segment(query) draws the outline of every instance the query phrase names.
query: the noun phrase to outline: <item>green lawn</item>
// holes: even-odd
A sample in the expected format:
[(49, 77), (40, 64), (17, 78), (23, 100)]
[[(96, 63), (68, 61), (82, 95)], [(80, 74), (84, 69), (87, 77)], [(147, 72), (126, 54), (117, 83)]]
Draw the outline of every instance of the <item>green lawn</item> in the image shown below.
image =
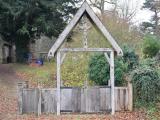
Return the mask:
[(33, 87), (41, 86), (42, 87), (55, 87), (55, 82), (56, 84), (55, 79), (56, 77), (55, 72), (56, 68), (55, 70), (55, 62), (49, 62), (51, 63), (46, 62), (43, 67), (37, 67), (24, 64), (13, 64), (14, 70), (15, 68), (16, 73), (21, 79), (25, 81), (29, 81), (30, 86)]

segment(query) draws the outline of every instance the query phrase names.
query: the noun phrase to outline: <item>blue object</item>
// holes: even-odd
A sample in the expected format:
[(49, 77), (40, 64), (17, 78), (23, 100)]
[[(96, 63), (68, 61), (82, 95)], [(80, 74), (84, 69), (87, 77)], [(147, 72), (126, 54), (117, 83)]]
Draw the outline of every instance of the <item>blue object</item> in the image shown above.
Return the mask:
[(43, 65), (43, 60), (41, 59), (37, 59), (36, 62), (36, 64), (41, 65)]

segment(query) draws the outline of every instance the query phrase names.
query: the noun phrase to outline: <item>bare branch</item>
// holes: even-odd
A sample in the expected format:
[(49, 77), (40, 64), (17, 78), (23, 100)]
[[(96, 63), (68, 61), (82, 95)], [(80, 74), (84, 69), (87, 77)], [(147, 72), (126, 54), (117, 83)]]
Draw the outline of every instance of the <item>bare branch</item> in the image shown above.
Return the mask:
[(99, 0), (95, 0), (95, 2), (94, 2), (91, 0), (89, 0), (91, 4), (90, 5), (99, 9), (100, 10), (102, 9), (100, 8), (102, 7), (98, 6), (97, 1)]
[(115, 5), (116, 3), (117, 2), (109, 1), (105, 1), (103, 2)]

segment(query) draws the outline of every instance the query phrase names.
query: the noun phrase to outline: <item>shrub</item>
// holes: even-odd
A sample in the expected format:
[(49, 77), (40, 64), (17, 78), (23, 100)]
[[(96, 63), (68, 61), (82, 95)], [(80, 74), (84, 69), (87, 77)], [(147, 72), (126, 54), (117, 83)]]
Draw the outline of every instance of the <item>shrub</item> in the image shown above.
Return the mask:
[[(110, 68), (108, 63), (104, 55), (105, 54), (97, 54), (93, 56), (92, 56), (89, 62), (89, 79), (90, 79), (96, 83), (98, 85), (107, 85), (108, 81), (110, 78)], [(115, 84), (118, 86), (123, 84), (124, 83), (123, 78), (125, 71), (126, 73), (127, 68), (127, 64), (126, 64), (121, 60), (123, 59), (117, 58), (115, 61)]]
[[(74, 53), (68, 53), (61, 67), (61, 74), (62, 74), (61, 78), (63, 81), (63, 85), (69, 87), (80, 87), (84, 86), (84, 81), (88, 80), (87, 70), (88, 60), (88, 55), (83, 55), (83, 53), (78, 53), (80, 54)], [(90, 82), (89, 80), (88, 82)]]
[[(131, 70), (135, 68), (138, 64), (138, 57), (135, 53), (133, 49), (130, 48), (132, 47), (127, 47), (126, 44), (123, 48), (124, 55), (123, 57), (119, 57), (115, 58), (115, 84), (118, 86), (123, 85), (126, 81), (124, 79), (124, 75), (128, 73)], [(90, 79), (96, 83), (96, 84), (101, 85), (106, 85), (108, 80), (109, 80), (110, 76), (109, 75), (109, 65), (104, 55), (102, 54), (96, 54), (90, 58), (89, 65), (89, 79)]]
[(125, 63), (121, 57), (120, 58), (116, 58), (115, 61), (115, 85), (117, 86), (121, 86), (127, 82), (124, 80), (124, 76), (127, 72), (128, 68), (128, 63)]
[(147, 59), (143, 61), (142, 61), (140, 65), (133, 73), (132, 80), (134, 88), (134, 95), (136, 100), (139, 100), (145, 102), (151, 102), (156, 101), (158, 97), (160, 94), (160, 81), (157, 70), (154, 67), (155, 63), (157, 63), (153, 60), (155, 59)]
[(145, 58), (149, 57), (153, 58), (152, 57), (156, 56), (156, 53), (157, 55), (160, 50), (160, 40), (156, 37), (152, 35), (146, 35), (144, 38), (143, 49), (143, 53)]
[(93, 56), (92, 56), (89, 62), (89, 79), (93, 80), (96, 84), (101, 85), (106, 85), (110, 77), (109, 76), (109, 64), (108, 64), (106, 59), (104, 55), (102, 54), (97, 54)]
[(128, 70), (132, 70), (135, 69), (139, 62), (138, 56), (135, 52), (134, 49), (131, 49), (133, 48), (126, 45), (124, 45), (123, 48), (123, 54), (124, 52), (123, 59), (124, 63), (127, 63), (128, 65)]

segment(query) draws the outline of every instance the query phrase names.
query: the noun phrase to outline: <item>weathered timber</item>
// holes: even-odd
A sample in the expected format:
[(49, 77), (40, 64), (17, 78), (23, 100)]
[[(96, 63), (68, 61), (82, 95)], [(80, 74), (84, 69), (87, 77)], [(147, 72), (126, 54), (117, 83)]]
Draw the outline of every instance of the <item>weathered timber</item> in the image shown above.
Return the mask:
[(100, 111), (100, 91), (98, 87), (91, 87), (89, 88), (82, 88), (81, 91), (81, 103), (82, 101), (81, 108), (81, 112), (85, 113), (89, 113), (98, 112)]
[[(112, 110), (111, 101), (111, 87), (103, 86), (105, 87), (100, 87), (96, 86), (98, 87), (77, 88), (73, 87), (68, 88), (64, 87), (61, 88), (61, 106), (60, 111), (63, 112), (73, 112), (88, 113), (107, 112), (107, 113)], [(17, 105), (20, 105), (18, 106), (21, 111), (19, 111), (20, 114), (31, 113), (36, 113), (37, 115), (38, 109), (38, 105), (42, 104), (39, 107), (40, 110), (39, 115), (42, 113), (56, 113), (57, 111), (57, 92), (55, 88), (53, 89), (37, 89), (31, 88), (33, 89), (27, 88), (23, 88), (19, 90), (19, 93), (21, 93), (24, 95), (20, 95), (18, 99), (19, 99), (23, 100), (18, 102), (22, 103)], [(130, 93), (127, 87), (115, 87), (115, 111), (119, 111), (130, 110), (130, 106), (128, 106), (134, 103), (130, 103), (129, 99)], [(40, 97), (40, 92), (41, 94), (41, 99), (39, 99)]]
[(111, 96), (111, 88), (109, 87), (101, 87), (100, 90), (100, 111), (110, 111), (111, 109), (111, 98), (110, 100)]
[(41, 91), (41, 89), (39, 89), (39, 93), (38, 91), (39, 95), (38, 104), (38, 116), (41, 115), (41, 109), (42, 111), (41, 106), (42, 102), (41, 104), (42, 100), (41, 101), (42, 97), (41, 94), (42, 96)]
[(19, 114), (23, 114), (22, 108), (24, 107), (21, 105), (23, 105), (22, 101), (23, 103), (22, 97), (23, 99), (23, 88), (27, 88), (26, 89), (29, 87), (28, 82), (29, 81), (24, 81), (26, 82), (19, 82), (18, 85), (18, 89), (17, 87), (18, 91), (18, 112)]
[(114, 52), (113, 50), (110, 54), (110, 73), (111, 87), (111, 114), (114, 115), (115, 113), (115, 87), (114, 89), (115, 85), (114, 74)]
[(39, 95), (39, 90), (37, 89), (22, 89), (22, 101), (23, 99), (22, 104), (22, 108), (23, 106), (22, 112), (25, 113), (36, 113), (37, 115), (38, 111), (38, 107)]
[(56, 94), (56, 89), (52, 88), (54, 89), (43, 89), (41, 90), (42, 94), (41, 92), (42, 95), (41, 110), (42, 108), (41, 112), (44, 113), (56, 113), (57, 109), (56, 105), (57, 106), (56, 102), (57, 104), (57, 100), (55, 99), (57, 99)]
[(110, 48), (63, 48), (59, 50), (61, 51), (59, 52), (110, 52), (114, 50)]
[(60, 79), (61, 75), (60, 77), (60, 71), (61, 59), (61, 55), (59, 51), (57, 54), (57, 115), (60, 115), (61, 101), (61, 91), (60, 87), (61, 83), (61, 77)]
[(129, 81), (128, 83), (128, 100), (129, 100), (128, 104), (129, 102), (128, 107), (129, 111), (132, 111), (133, 109), (133, 87), (131, 83)]
[(83, 15), (87, 13), (89, 17), (90, 17), (93, 22), (102, 33), (105, 37), (110, 43), (114, 49), (117, 53), (119, 55), (123, 55), (123, 51), (122, 50), (114, 39), (102, 23), (90, 7), (86, 1), (85, 1), (80, 8), (74, 17), (71, 21), (66, 27), (62, 33), (61, 33), (56, 41), (50, 50), (48, 54), (49, 57), (54, 57), (55, 54), (62, 45), (65, 40), (69, 34), (79, 21), (82, 17)]
[[(64, 30), (59, 36), (57, 40), (50, 50), (48, 54), (48, 57), (54, 57), (56, 52), (57, 54), (57, 91), (56, 89), (57, 95), (57, 115), (60, 115), (61, 110), (62, 111), (76, 111), (75, 106), (70, 105), (74, 102), (75, 105), (81, 107), (80, 111), (83, 112), (96, 112), (100, 111), (100, 106), (102, 105), (100, 102), (100, 90), (97, 88), (91, 89), (86, 88), (81, 90), (80, 101), (81, 105), (77, 104), (73, 98), (73, 90), (64, 91), (62, 90), (61, 92), (61, 81), (60, 70), (60, 66), (63, 61), (63, 58), (65, 58), (65, 54), (61, 60), (61, 52), (104, 52), (106, 58), (110, 65), (110, 80), (109, 84), (111, 87), (110, 92), (110, 96), (111, 112), (113, 116), (115, 113), (115, 99), (117, 96), (115, 95), (114, 76), (114, 51), (116, 51), (117, 55), (121, 56), (123, 53), (122, 49), (120, 47), (109, 32), (102, 23), (93, 11), (86, 1), (85, 1), (74, 17)], [(71, 31), (76, 25), (85, 13), (91, 20), (91, 22), (100, 30), (104, 36), (109, 42), (111, 45), (113, 49), (109, 48), (86, 48), (88, 47), (82, 48), (66, 48), (60, 49), (65, 41), (65, 40)], [(111, 53), (110, 54), (110, 59), (109, 57), (107, 52)], [(128, 101), (129, 100), (125, 98), (122, 100), (124, 100)], [(120, 90), (119, 94), (123, 95)], [(68, 99), (66, 98), (70, 97), (73, 99)], [(86, 37), (86, 32), (85, 35)], [(63, 81), (62, 84), (63, 86)], [(92, 94), (94, 93), (95, 95)], [(62, 106), (61, 104), (62, 101)]]

